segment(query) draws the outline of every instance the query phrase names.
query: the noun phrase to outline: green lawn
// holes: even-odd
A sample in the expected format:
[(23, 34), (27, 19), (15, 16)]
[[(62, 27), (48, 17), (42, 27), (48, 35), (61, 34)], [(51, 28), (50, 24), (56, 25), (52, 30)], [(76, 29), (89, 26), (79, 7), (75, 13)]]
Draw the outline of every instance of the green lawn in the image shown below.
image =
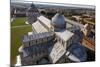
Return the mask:
[(25, 24), (26, 18), (24, 17), (19, 17), (21, 18), (16, 18), (12, 23), (11, 21), (11, 26), (16, 26), (23, 25), (27, 25)]
[[(32, 31), (32, 27), (29, 25), (27, 25), (23, 27), (24, 24), (25, 25), (24, 21), (25, 23), (25, 19), (21, 18), (17, 18), (17, 19), (14, 20), (16, 21), (11, 22), (12, 27), (13, 26), (11, 29), (11, 63), (12, 65), (16, 63), (16, 57), (18, 54), (18, 49), (22, 44), (21, 40), (22, 40), (23, 35), (28, 33), (28, 32)], [(13, 28), (15, 26), (23, 26), (21, 27)]]

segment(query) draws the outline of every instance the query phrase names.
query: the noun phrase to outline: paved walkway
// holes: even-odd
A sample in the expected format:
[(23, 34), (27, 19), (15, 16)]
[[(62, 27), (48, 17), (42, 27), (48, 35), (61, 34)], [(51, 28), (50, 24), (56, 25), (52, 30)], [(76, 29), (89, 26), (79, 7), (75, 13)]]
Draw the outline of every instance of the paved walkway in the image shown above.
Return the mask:
[(17, 28), (24, 27), (28, 27), (30, 25), (21, 25), (19, 26), (13, 26), (10, 28)]
[(78, 26), (79, 26), (81, 29), (85, 26), (75, 21), (71, 20), (67, 18), (65, 18), (65, 22), (66, 21), (71, 24)]

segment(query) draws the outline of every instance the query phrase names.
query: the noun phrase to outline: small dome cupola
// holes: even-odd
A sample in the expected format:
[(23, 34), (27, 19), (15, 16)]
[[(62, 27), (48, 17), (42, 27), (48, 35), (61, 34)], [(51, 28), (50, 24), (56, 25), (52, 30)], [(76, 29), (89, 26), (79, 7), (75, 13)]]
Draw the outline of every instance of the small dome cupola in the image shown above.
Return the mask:
[(66, 23), (64, 17), (65, 16), (60, 13), (57, 13), (52, 19), (51, 25), (54, 27), (54, 31), (59, 31), (66, 28)]

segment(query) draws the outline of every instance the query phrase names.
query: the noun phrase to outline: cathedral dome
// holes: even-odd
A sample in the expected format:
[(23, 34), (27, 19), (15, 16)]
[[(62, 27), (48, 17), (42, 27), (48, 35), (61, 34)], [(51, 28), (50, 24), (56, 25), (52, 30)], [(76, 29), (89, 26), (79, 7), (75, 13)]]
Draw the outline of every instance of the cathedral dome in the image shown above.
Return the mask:
[(65, 16), (59, 13), (57, 13), (52, 19), (51, 25), (53, 26), (55, 30), (65, 29), (66, 27), (66, 23), (64, 17)]

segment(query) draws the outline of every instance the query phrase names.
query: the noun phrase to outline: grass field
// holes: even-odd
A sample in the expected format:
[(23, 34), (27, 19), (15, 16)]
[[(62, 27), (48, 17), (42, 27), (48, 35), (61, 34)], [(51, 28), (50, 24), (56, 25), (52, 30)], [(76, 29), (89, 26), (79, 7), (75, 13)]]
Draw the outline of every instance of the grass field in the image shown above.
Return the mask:
[(11, 24), (11, 26), (16, 26), (23, 25), (27, 25), (25, 24), (26, 18), (24, 17), (19, 17), (21, 18), (16, 18)]
[[(16, 63), (16, 57), (18, 55), (18, 49), (22, 44), (21, 44), (21, 41), (24, 34), (27, 34), (28, 32), (32, 31), (32, 29), (30, 25), (27, 25), (25, 24), (25, 18), (17, 18), (13, 22), (11, 22), (11, 65), (15, 64)], [(20, 27), (15, 27), (15, 26), (20, 26)], [(26, 25), (26, 26), (23, 26), (23, 25)], [(15, 28), (13, 28), (14, 26)], [(22, 26), (22, 27), (21, 27)]]

